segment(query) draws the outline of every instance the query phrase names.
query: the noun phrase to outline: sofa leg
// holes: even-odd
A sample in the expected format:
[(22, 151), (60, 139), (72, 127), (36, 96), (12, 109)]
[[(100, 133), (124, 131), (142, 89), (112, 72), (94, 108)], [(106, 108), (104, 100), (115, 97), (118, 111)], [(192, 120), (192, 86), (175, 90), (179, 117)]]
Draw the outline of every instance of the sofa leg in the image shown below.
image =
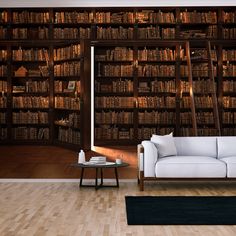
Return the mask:
[(140, 175), (139, 184), (140, 191), (144, 191), (144, 171), (140, 171)]

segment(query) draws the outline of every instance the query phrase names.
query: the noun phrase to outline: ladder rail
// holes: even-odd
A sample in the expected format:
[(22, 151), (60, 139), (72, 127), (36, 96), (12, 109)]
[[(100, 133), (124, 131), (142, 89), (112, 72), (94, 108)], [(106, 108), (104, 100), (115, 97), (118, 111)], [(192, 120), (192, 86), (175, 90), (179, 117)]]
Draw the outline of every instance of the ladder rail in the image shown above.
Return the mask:
[(188, 71), (188, 79), (190, 91), (190, 101), (191, 115), (192, 121), (193, 135), (196, 136), (197, 136), (197, 129), (196, 112), (195, 103), (193, 90), (193, 86), (192, 69), (190, 53), (190, 45), (188, 40), (186, 43), (186, 55)]

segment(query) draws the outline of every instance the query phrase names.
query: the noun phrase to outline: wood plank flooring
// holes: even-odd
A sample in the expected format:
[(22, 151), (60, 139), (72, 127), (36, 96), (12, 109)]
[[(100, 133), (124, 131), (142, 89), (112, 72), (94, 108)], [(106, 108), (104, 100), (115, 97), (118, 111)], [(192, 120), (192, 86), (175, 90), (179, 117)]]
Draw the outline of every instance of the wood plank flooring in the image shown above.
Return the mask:
[(236, 195), (236, 182), (229, 183), (217, 182), (212, 183), (200, 182), (193, 183), (185, 182), (178, 183), (178, 182), (147, 183), (144, 192), (139, 192), (136, 182), (124, 183), (121, 182), (119, 189), (107, 188), (101, 189), (96, 191), (94, 188), (79, 188), (78, 183), (0, 183), (0, 235), (3, 236), (155, 236), (232, 236), (236, 236), (236, 226), (141, 226), (128, 226), (126, 220), (125, 202), (123, 198), (127, 195), (165, 195), (172, 196), (176, 195), (193, 196), (213, 196), (218, 195), (223, 196)]

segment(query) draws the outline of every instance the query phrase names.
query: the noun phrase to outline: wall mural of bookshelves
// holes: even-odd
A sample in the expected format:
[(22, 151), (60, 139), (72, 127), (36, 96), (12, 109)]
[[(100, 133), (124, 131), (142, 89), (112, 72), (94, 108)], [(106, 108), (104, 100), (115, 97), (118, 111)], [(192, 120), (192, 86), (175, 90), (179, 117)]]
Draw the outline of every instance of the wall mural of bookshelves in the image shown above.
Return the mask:
[[(236, 7), (156, 7), (92, 8), (53, 8), (22, 8), (0, 9), (0, 143), (26, 143), (54, 143), (78, 149), (82, 145), (89, 147), (90, 114), (90, 43), (95, 45), (95, 138), (96, 144), (135, 144), (144, 139), (148, 139), (153, 132), (163, 134), (173, 131), (176, 136), (191, 135), (191, 124), (188, 93), (186, 53), (184, 49), (184, 43), (187, 39), (195, 43), (197, 50), (202, 51), (201, 41), (211, 40), (212, 51), (218, 60), (214, 60), (216, 86), (219, 105), (222, 135), (236, 135), (235, 85), (236, 17)], [(204, 121), (199, 135), (213, 135), (208, 106), (206, 87), (208, 83), (206, 74), (198, 74), (193, 76), (196, 95), (198, 119)], [(194, 65), (204, 70), (204, 63)]]
[(12, 98), (12, 139), (16, 141), (30, 141), (49, 140), (49, 114), (50, 116), (49, 107), (49, 92), (50, 88), (49, 83), (49, 72), (47, 68), (47, 63), (49, 56), (49, 48), (43, 47), (39, 47), (27, 46), (21, 43), (20, 46), (16, 46), (11, 48), (12, 59), (11, 57), (12, 74), (11, 76)]
[(57, 142), (73, 144), (78, 146), (81, 144), (80, 121), (80, 99), (81, 83), (80, 79), (81, 73), (81, 55), (80, 44), (73, 44), (63, 47), (54, 47), (53, 53), (54, 61), (54, 102), (54, 115), (55, 135)]

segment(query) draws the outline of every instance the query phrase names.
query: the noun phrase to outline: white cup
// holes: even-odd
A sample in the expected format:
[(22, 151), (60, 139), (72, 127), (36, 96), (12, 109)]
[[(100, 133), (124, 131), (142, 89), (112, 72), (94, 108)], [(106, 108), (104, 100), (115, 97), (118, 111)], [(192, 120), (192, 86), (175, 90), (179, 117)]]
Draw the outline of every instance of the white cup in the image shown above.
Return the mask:
[(122, 160), (120, 159), (116, 159), (116, 164), (122, 164)]

